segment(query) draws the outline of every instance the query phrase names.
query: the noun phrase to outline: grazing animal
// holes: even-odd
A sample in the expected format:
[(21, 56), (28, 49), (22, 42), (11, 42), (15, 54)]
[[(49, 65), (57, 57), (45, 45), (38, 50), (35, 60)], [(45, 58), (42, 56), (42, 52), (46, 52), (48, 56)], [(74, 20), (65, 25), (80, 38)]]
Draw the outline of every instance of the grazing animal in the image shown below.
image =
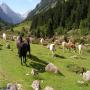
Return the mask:
[(7, 34), (3, 33), (3, 39), (6, 40), (6, 35)]
[(65, 49), (66, 48), (70, 50), (72, 49), (76, 50), (76, 47), (74, 43), (69, 40), (69, 42), (68, 43), (64, 41), (62, 42), (63, 52)]
[(21, 59), (21, 64), (25, 63), (26, 65), (26, 59), (28, 48), (28, 44), (27, 43), (23, 41), (22, 36), (19, 36), (17, 39), (17, 43), (16, 41), (18, 52), (19, 56)]
[(42, 37), (40, 40), (41, 45), (42, 44), (44, 43), (44, 39)]
[(81, 44), (79, 45), (78, 46), (78, 50), (79, 54), (81, 54), (82, 48), (82, 44)]
[(19, 51), (19, 56), (21, 59), (21, 64), (25, 63), (26, 65), (26, 61), (27, 51), (28, 46), (27, 43), (23, 42), (21, 42), (18, 49)]
[(30, 51), (30, 37), (27, 37), (26, 40), (27, 48), (27, 52), (29, 52), (29, 56), (31, 56)]
[(55, 54), (55, 49), (56, 51), (55, 46), (55, 44), (49, 44), (51, 45), (47, 45), (47, 48), (52, 52), (52, 56), (56, 55)]
[(64, 52), (66, 43), (64, 40), (62, 43), (63, 52)]

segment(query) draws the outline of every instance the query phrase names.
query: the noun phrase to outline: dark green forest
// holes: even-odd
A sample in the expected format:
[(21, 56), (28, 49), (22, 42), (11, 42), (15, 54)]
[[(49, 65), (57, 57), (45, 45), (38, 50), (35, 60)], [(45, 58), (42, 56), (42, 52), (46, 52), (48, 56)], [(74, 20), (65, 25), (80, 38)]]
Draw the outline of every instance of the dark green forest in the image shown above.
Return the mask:
[[(89, 34), (90, 24), (90, 0), (57, 0), (57, 3), (55, 7), (54, 8), (50, 8), (46, 11), (43, 10), (42, 12), (36, 15), (32, 18), (32, 24), (30, 29), (33, 35), (35, 35), (37, 37), (48, 37), (50, 38), (57, 33), (58, 35), (62, 34), (66, 34), (68, 31), (77, 29), (81, 29), (83, 31), (83, 35)], [(29, 21), (29, 16), (28, 19)]]

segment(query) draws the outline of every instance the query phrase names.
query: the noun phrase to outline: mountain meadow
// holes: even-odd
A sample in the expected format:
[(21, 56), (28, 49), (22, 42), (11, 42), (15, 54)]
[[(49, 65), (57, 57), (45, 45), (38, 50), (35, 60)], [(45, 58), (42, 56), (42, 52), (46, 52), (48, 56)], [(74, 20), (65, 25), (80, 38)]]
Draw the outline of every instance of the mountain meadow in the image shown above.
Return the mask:
[[(0, 90), (90, 90), (90, 0), (41, 0), (39, 4), (37, 4), (35, 8), (26, 15), (25, 17), (12, 11), (5, 3), (0, 6)], [(30, 53), (29, 55), (27, 48), (28, 48), (26, 41), (29, 36)], [(23, 60), (24, 56), (26, 56), (26, 62)], [(7, 12), (6, 14), (5, 9), (5, 7)], [(47, 87), (47, 89), (44, 88)], [(24, 42), (24, 47), (23, 45)], [(35, 83), (33, 82), (36, 81)]]

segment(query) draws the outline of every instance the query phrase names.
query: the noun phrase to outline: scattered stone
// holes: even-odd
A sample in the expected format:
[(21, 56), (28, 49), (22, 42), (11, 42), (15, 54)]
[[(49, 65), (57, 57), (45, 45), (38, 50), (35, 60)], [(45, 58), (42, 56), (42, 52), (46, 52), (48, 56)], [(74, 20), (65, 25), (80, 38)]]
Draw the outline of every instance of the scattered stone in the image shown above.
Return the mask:
[(46, 86), (44, 90), (54, 90), (52, 87), (48, 86), (47, 87)]
[(85, 82), (83, 81), (77, 81), (77, 83), (82, 84)]
[(38, 75), (38, 70), (34, 69), (32, 69), (31, 73), (33, 76)]
[(54, 64), (50, 63), (45, 67), (45, 71), (52, 72), (56, 74), (60, 72), (59, 70)]
[(5, 90), (22, 90), (22, 85), (20, 84), (12, 83), (8, 83), (7, 85), (7, 89)]
[(77, 84), (80, 86), (88, 86), (88, 83), (84, 81), (77, 81)]
[(18, 90), (22, 90), (22, 85), (21, 84), (17, 84), (18, 88)]
[(76, 55), (69, 57), (72, 59), (78, 59), (78, 56)]
[(86, 81), (90, 81), (90, 71), (86, 71), (88, 72), (83, 73), (83, 79)]
[(26, 76), (29, 76), (31, 74), (27, 73), (26, 72)]
[(8, 42), (6, 45), (6, 48), (10, 49), (10, 44)]
[(40, 90), (40, 81), (38, 80), (34, 80), (36, 81), (33, 81), (32, 85), (31, 85), (34, 90)]

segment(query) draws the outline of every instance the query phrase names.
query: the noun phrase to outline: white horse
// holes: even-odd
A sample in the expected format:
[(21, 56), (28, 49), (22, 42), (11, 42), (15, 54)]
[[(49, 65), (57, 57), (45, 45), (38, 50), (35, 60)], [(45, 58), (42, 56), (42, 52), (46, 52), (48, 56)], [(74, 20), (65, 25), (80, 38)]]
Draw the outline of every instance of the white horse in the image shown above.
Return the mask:
[(44, 43), (44, 39), (42, 37), (40, 40), (41, 45), (42, 44)]
[(3, 33), (3, 39), (6, 40), (6, 35), (7, 34)]
[(52, 56), (56, 55), (55, 54), (55, 49), (56, 51), (55, 46), (55, 44), (51, 44), (46, 47), (52, 52)]

